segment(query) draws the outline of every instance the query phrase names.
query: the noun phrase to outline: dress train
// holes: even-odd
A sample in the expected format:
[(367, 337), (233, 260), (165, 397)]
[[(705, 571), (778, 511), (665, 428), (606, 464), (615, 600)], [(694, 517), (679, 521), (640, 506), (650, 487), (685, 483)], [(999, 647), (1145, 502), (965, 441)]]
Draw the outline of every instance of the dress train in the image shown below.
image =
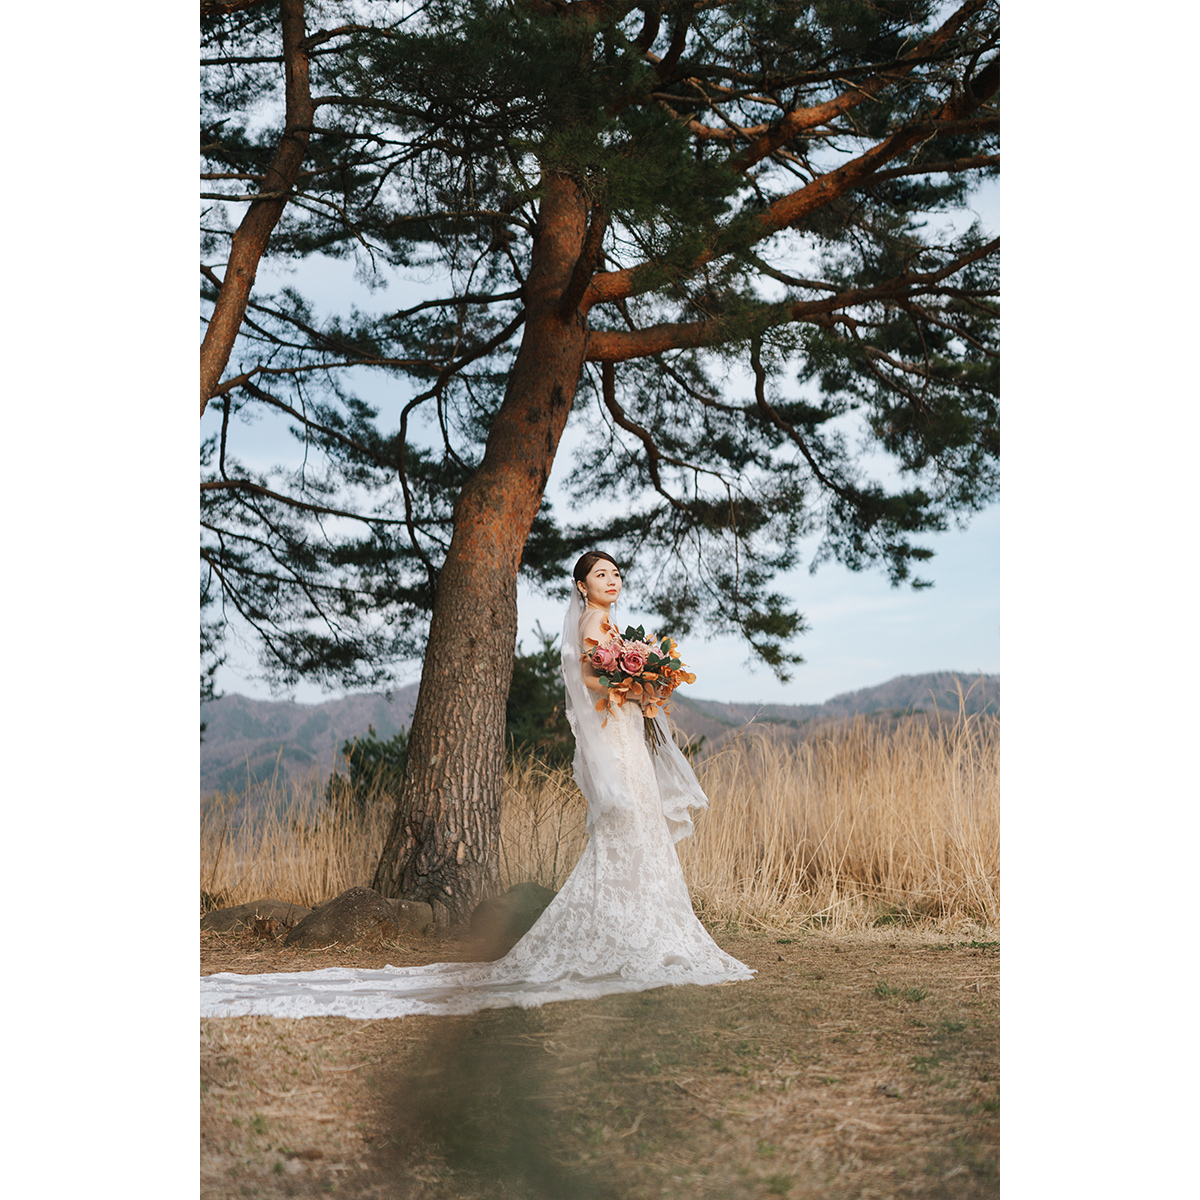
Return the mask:
[(267, 1015), (286, 1018), (325, 1015), (365, 1019), (421, 1014), (465, 1014), (498, 1007), (533, 1007), (556, 1001), (641, 991), (667, 985), (710, 984), (751, 979), (754, 971), (720, 949), (694, 914), (643, 733), (643, 716), (636, 705), (629, 704), (609, 714), (604, 740), (624, 786), (625, 802), (595, 817), (586, 849), (565, 884), (534, 925), (503, 958), (491, 963), (440, 963), (419, 967), (367, 970), (342, 968), (262, 975), (216, 974), (201, 978), (201, 1016)]

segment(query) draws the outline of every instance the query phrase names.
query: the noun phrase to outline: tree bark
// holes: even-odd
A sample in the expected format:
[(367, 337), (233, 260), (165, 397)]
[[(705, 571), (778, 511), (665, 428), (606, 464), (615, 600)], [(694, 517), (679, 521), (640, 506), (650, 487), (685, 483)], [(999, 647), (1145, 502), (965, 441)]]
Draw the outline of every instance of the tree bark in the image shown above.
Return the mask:
[(406, 774), (394, 818), (372, 886), (386, 896), (421, 900), (432, 904), (440, 924), (462, 922), (495, 883), (505, 752), (505, 711), (517, 631), (516, 579), (522, 551), (539, 507), (583, 366), (587, 339), (586, 320), (576, 312), (562, 313), (562, 302), (584, 248), (588, 207), (574, 182), (552, 176), (546, 180), (524, 297), (526, 309), (524, 332), (502, 404), (491, 427), (483, 459), (456, 502), (451, 543), (439, 575), (419, 693), (410, 736)]
[(285, 70), (285, 130), (259, 190), (272, 194), (274, 198), (252, 201), (233, 239), (224, 277), (201, 347), (200, 384), (200, 414), (204, 412), (225, 368), (242, 322), (259, 263), (304, 161), (312, 126), (314, 109), (310, 90), (308, 50), (303, 46), (305, 35), (304, 0), (280, 0), (284, 66)]

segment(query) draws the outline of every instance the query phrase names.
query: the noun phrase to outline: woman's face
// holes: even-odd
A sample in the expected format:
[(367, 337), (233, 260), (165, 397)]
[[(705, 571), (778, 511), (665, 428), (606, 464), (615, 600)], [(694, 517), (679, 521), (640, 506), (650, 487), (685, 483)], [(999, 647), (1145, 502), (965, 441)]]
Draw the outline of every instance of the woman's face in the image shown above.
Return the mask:
[(616, 600), (620, 593), (622, 585), (620, 570), (612, 563), (603, 559), (597, 561), (589, 571), (583, 584), (587, 601), (591, 605), (606, 608)]

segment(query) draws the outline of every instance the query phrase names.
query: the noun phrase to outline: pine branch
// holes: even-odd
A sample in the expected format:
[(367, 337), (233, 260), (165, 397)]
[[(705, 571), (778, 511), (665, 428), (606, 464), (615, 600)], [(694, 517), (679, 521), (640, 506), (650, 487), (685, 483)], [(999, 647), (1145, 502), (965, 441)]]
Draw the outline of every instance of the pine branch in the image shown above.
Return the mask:
[(770, 327), (790, 322), (811, 321), (857, 305), (885, 301), (896, 301), (930, 292), (942, 292), (941, 282), (966, 266), (998, 252), (1000, 241), (998, 237), (984, 246), (971, 251), (934, 272), (906, 272), (883, 284), (846, 290), (824, 299), (794, 303), (763, 305), (756, 310), (694, 322), (665, 323), (636, 330), (591, 330), (589, 334), (586, 359), (595, 362), (616, 362), (663, 353), (675, 349), (697, 348), (757, 336)]
[(573, 318), (590, 282), (601, 253), (603, 238), (608, 223), (609, 213), (603, 205), (597, 205), (593, 211), (581, 250), (570, 279), (559, 306), (559, 316), (564, 322)]
[(955, 173), (971, 170), (998, 167), (1000, 162), (1000, 154), (973, 156), (959, 159), (930, 162), (914, 162), (907, 166), (878, 172), (872, 177), (869, 186), (895, 178), (920, 174)]
[(280, 0), (283, 55), (285, 62), (285, 128), (264, 180), (263, 191), (272, 197), (253, 202), (243, 218), (231, 246), (227, 270), (201, 345), (200, 411), (201, 416), (226, 367), (240, 327), (262, 254), (287, 202), (287, 198), (306, 155), (313, 116), (307, 52), (301, 46), (305, 33), (303, 0)]
[(241, 11), (262, 6), (268, 3), (274, 3), (276, 0), (201, 0), (200, 7), (200, 16), (205, 17), (212, 17), (228, 15)]
[(791, 111), (767, 133), (753, 142), (730, 162), (731, 168), (744, 172), (803, 132), (824, 124), (875, 97), (885, 89), (897, 83), (918, 66), (936, 56), (970, 18), (986, 4), (987, 0), (968, 0), (932, 35), (887, 70), (879, 72), (823, 104)]
[(755, 377), (755, 397), (758, 408), (769, 421), (788, 436), (791, 441), (798, 447), (814, 476), (827, 490), (853, 504), (857, 498), (855, 492), (825, 472), (805, 440), (793, 424), (781, 414), (767, 400), (765, 391), (766, 373), (761, 361), (761, 340), (756, 338), (751, 341), (750, 363)]
[(221, 396), (239, 387), (245, 386), (257, 376), (296, 376), (316, 372), (364, 366), (376, 366), (404, 368), (428, 368), (438, 365), (427, 360), (401, 359), (376, 356), (364, 356), (344, 361), (327, 362), (280, 367), (259, 366), (223, 381), (212, 393), (212, 399)]
[[(955, 128), (999, 89), (999, 58), (995, 58), (978, 75), (969, 89), (941, 105), (933, 114), (913, 121), (845, 165), (820, 176), (807, 185), (781, 197), (755, 218), (749, 238), (751, 245), (800, 222), (856, 188), (867, 185), (884, 164), (902, 154), (920, 142)], [(649, 262), (614, 271), (597, 273), (593, 278), (583, 300), (583, 310), (655, 288), (661, 281), (661, 268)], [(693, 273), (713, 261), (745, 247), (746, 234), (736, 238), (728, 237), (697, 257), (680, 275)]]
[(520, 288), (515, 290), (501, 293), (483, 293), (477, 294), (465, 293), (461, 295), (422, 302), (410, 308), (393, 313), (385, 319), (389, 321), (402, 320), (422, 311), (437, 307), (452, 307), (460, 305), (488, 305), (521, 298)]
[[(639, 439), (645, 451), (645, 462), (654, 489), (675, 508), (688, 512), (688, 507), (667, 491), (662, 483), (659, 465), (664, 459), (650, 432), (630, 419), (616, 400), (615, 389), (615, 369), (612, 361), (604, 361), (601, 365), (602, 397), (605, 405), (616, 424)], [(687, 467), (687, 464), (677, 459), (666, 459), (674, 465)]]
[(404, 525), (403, 520), (364, 515), (354, 511), (313, 504), (278, 492), (246, 479), (202, 480), (200, 487), (201, 492), (229, 491), (242, 492), (271, 499), (292, 508), (316, 514), (347, 518), (369, 525)]

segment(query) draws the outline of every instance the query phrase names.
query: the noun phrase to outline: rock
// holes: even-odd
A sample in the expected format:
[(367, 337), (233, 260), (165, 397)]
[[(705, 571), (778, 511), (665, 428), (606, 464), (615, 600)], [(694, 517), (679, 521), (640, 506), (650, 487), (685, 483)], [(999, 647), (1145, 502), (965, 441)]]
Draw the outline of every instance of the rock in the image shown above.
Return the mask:
[(531, 882), (516, 884), (502, 895), (484, 900), (471, 912), (470, 929), (472, 935), (488, 945), (499, 956), (507, 952), (536, 921), (555, 896), (557, 892)]
[(214, 910), (204, 915), (200, 921), (200, 929), (226, 933), (253, 930), (257, 922), (276, 922), (279, 930), (289, 930), (302, 921), (312, 910), (305, 907), (269, 898), (264, 898), (242, 905)]
[(353, 887), (312, 911), (292, 929), (285, 940), (286, 945), (313, 948), (334, 945), (369, 945), (394, 938), (401, 934), (402, 928), (395, 909), (376, 891), (363, 887)]
[(393, 909), (401, 926), (416, 933), (423, 935), (431, 931), (434, 927), (435, 919), (432, 906), (427, 903), (402, 899), (388, 899), (387, 902)]

